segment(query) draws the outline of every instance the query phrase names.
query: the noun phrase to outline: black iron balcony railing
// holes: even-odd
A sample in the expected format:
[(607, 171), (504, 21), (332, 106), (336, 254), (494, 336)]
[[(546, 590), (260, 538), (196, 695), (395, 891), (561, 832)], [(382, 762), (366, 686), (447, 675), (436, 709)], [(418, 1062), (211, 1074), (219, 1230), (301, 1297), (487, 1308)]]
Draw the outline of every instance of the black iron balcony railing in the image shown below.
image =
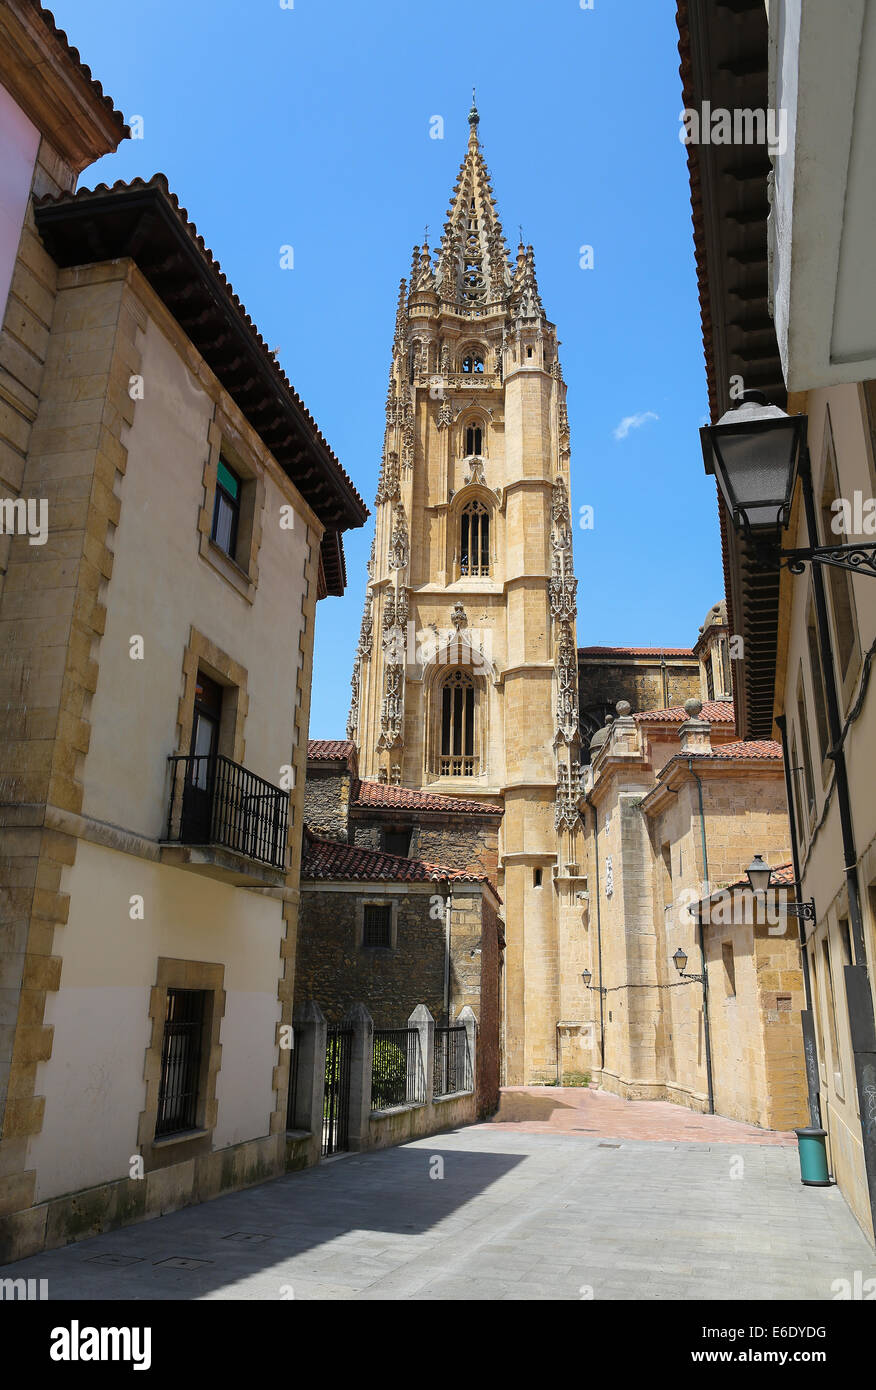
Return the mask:
[(175, 755), (170, 757), (171, 783), (167, 840), (173, 842), (202, 845), (219, 845), (279, 869), (285, 869), (289, 794), (222, 755)]

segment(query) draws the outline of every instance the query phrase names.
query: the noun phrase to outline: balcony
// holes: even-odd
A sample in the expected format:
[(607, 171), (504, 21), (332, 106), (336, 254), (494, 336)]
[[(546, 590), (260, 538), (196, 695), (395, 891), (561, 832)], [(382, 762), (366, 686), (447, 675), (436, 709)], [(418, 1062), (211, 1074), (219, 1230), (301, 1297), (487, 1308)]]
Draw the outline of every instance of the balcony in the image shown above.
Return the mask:
[(473, 777), (479, 774), (478, 758), (468, 755), (441, 755), (440, 760), (440, 776), (445, 777)]
[(176, 755), (169, 757), (170, 791), (167, 832), (161, 860), (240, 886), (283, 886), (285, 876), (289, 794), (222, 755)]

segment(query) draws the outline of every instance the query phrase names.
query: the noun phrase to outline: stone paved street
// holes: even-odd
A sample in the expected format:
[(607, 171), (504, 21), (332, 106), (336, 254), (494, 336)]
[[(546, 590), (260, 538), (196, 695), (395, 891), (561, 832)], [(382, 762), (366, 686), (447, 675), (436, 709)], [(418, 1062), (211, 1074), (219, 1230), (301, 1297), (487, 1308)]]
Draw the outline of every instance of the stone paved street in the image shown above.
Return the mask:
[(793, 1137), (768, 1135), (747, 1126), (660, 1103), (627, 1103), (597, 1092), (532, 1088), (504, 1093), (499, 1120), (380, 1152), (340, 1157), (309, 1170), (5, 1267), (1, 1276), (45, 1278), (52, 1299), (582, 1299), (833, 1299), (832, 1280), (876, 1277), (876, 1259), (838, 1190), (802, 1187)]

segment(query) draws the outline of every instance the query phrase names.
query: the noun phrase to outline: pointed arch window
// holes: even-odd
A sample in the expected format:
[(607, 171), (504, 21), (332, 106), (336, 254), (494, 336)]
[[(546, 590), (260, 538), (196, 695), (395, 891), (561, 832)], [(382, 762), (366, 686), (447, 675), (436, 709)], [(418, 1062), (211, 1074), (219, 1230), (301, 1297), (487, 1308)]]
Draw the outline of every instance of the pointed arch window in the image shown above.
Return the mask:
[(442, 776), (476, 776), (478, 771), (476, 720), (477, 716), (477, 702), (474, 680), (468, 672), (457, 668), (444, 681), (441, 688), (441, 723), (439, 771)]
[(468, 425), (465, 431), (465, 456), (481, 456), (483, 452), (483, 434), (482, 427), (478, 425)]
[(486, 507), (480, 501), (472, 500), (463, 510), (460, 516), (460, 576), (488, 576), (490, 572), (490, 516)]

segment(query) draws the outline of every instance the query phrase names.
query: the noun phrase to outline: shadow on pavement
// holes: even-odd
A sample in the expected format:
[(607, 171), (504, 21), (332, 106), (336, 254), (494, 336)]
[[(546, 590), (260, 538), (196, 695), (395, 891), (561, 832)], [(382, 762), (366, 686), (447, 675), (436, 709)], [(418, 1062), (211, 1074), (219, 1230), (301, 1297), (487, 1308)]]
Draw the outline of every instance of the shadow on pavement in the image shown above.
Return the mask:
[[(310, 1255), (295, 1272), (296, 1283), (345, 1284), (347, 1274), (365, 1270), (368, 1260), (390, 1247), (405, 1248), (405, 1264), (418, 1256), (410, 1241), (428, 1233), (525, 1160), (525, 1155), (441, 1149), (423, 1144), (350, 1155), (182, 1210), (35, 1256), (0, 1269), (13, 1278), (49, 1277), (49, 1299), (193, 1299), (245, 1279), (259, 1278), (263, 1288), (275, 1279), (278, 1292), (261, 1296), (283, 1298), (291, 1258)], [(352, 1235), (343, 1250), (331, 1251), (331, 1243)]]

